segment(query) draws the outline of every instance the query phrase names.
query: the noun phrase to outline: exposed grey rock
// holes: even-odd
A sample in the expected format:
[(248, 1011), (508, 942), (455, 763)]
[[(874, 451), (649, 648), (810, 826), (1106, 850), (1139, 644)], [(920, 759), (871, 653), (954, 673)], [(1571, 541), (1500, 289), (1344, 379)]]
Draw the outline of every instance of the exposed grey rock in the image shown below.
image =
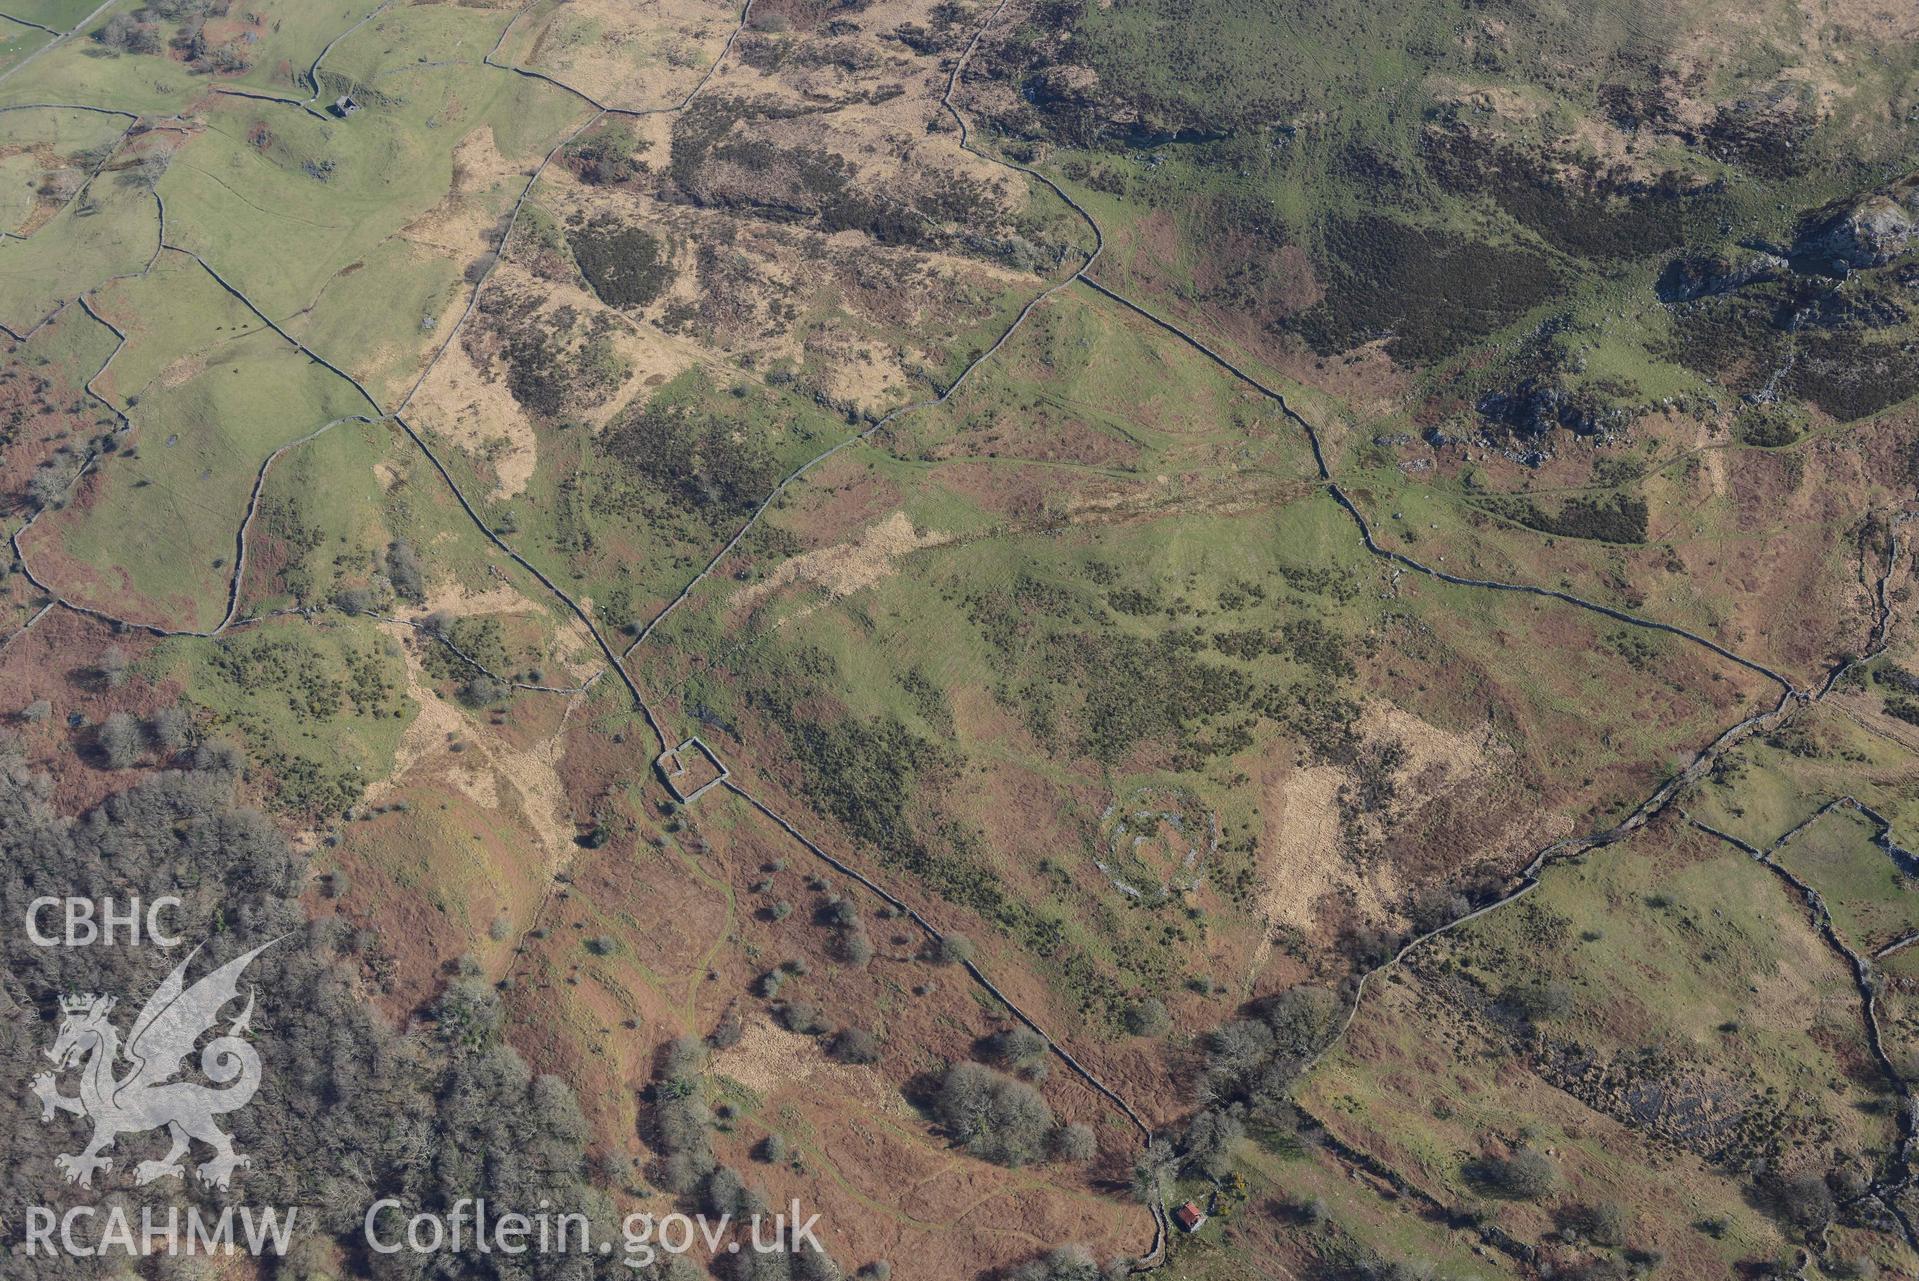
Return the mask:
[(1731, 292), (1750, 285), (1782, 278), (1789, 270), (1788, 260), (1774, 253), (1750, 252), (1736, 257), (1721, 255), (1690, 255), (1675, 259), (1667, 265), (1655, 288), (1660, 300), (1668, 303), (1688, 301), (1703, 297)]
[(1795, 256), (1816, 267), (1829, 265), (1840, 271), (1881, 266), (1911, 249), (1919, 232), (1919, 175), (1913, 175), (1856, 201), (1814, 224), (1795, 244)]
[(1618, 408), (1604, 405), (1591, 395), (1569, 390), (1556, 384), (1528, 377), (1513, 388), (1489, 391), (1480, 397), (1474, 408), (1488, 421), (1509, 429), (1514, 436), (1527, 441), (1539, 440), (1555, 428), (1564, 428), (1582, 436), (1594, 435), (1624, 422), (1627, 415)]

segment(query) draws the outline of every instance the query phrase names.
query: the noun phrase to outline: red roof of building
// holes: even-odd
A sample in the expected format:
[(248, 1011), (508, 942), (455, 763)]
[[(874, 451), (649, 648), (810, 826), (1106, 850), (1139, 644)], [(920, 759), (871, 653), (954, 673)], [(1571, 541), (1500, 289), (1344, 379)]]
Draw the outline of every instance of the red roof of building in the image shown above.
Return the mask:
[(1194, 1230), (1205, 1221), (1206, 1216), (1193, 1202), (1189, 1201), (1178, 1207), (1174, 1213), (1175, 1219), (1183, 1229), (1190, 1232)]

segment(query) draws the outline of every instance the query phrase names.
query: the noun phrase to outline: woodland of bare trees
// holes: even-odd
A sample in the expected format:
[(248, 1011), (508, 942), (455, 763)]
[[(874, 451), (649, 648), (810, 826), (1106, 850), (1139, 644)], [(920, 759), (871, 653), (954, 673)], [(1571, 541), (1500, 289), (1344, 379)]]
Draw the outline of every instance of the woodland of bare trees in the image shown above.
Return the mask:
[[(583, 1211), (604, 1224), (609, 1209), (584, 1180), (585, 1126), (569, 1089), (555, 1078), (535, 1075), (502, 1038), (500, 1008), (493, 988), (473, 979), (455, 980), (416, 1031), (397, 1034), (369, 1005), (361, 985), (379, 940), (336, 918), (309, 922), (297, 901), (308, 875), (304, 861), (262, 815), (234, 806), (234, 755), (203, 749), (190, 769), (163, 773), (113, 796), (77, 819), (54, 812), (49, 781), (0, 751), (0, 956), (7, 1019), (0, 1021), (0, 1076), (22, 1084), (49, 1066), (43, 1054), (59, 1031), (63, 995), (86, 992), (117, 996), (112, 1022), (124, 1033), (156, 986), (197, 945), (188, 980), (271, 939), (283, 939), (252, 964), (242, 984), (256, 995), (249, 1034), (263, 1062), (263, 1084), (249, 1105), (220, 1119), (250, 1161), (223, 1196), (186, 1179), (133, 1183), (137, 1162), (163, 1155), (164, 1134), (123, 1134), (110, 1151), (115, 1166), (95, 1181), (94, 1198), (124, 1204), (136, 1217), (143, 1205), (232, 1202), (297, 1209), (296, 1245), (274, 1275), (300, 1279), (337, 1274), (342, 1251), (353, 1272), (391, 1281), (453, 1276), (535, 1281), (629, 1274), (618, 1263), (567, 1255), (365, 1254), (361, 1220), (373, 1201), (389, 1195), (418, 1210), (445, 1210), (459, 1197), (484, 1196), (493, 1204)], [(34, 1105), (5, 1108), (0, 1204), (10, 1247), (19, 1245), (24, 1206), (69, 1203), (54, 1156), (81, 1150), (91, 1129), (83, 1119), (62, 1114), (44, 1125)], [(126, 902), (175, 896), (184, 903), (163, 921), (180, 946), (36, 946), (22, 926), (31, 901), (46, 895)], [(0, 1251), (0, 1277), (85, 1278), (124, 1275), (124, 1261), (32, 1258)], [(222, 1031), (240, 1010), (223, 1012)]]

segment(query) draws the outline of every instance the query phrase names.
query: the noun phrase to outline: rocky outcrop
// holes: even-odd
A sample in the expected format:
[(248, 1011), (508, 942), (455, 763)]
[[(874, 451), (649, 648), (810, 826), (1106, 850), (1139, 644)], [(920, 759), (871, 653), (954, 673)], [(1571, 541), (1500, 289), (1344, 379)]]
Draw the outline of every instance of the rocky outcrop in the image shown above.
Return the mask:
[[(1919, 173), (1857, 198), (1808, 214), (1789, 250), (1782, 253), (1760, 244), (1735, 251), (1687, 254), (1669, 261), (1654, 287), (1661, 302), (1682, 303), (1783, 279), (1794, 274), (1844, 277), (1855, 271), (1881, 267), (1919, 248)], [(1873, 317), (1863, 317), (1869, 327), (1885, 327)], [(1902, 323), (1902, 315), (1884, 323)]]
[(1912, 175), (1814, 221), (1797, 239), (1793, 255), (1815, 269), (1860, 269), (1882, 266), (1914, 247), (1919, 234), (1919, 175)]
[(1492, 390), (1481, 396), (1474, 408), (1490, 423), (1505, 427), (1520, 440), (1537, 440), (1559, 427), (1587, 437), (1622, 425), (1629, 416), (1624, 410), (1600, 402), (1598, 398), (1529, 376), (1513, 388)]
[(1098, 108), (1100, 101), (1098, 74), (1090, 67), (1066, 62), (1046, 67), (1025, 81), (1023, 87), (1023, 95), (1035, 105), (1084, 111)]
[(1663, 271), (1655, 287), (1659, 300), (1669, 303), (1690, 301), (1703, 297), (1732, 292), (1745, 287), (1782, 278), (1790, 269), (1787, 259), (1777, 254), (1755, 251), (1737, 257), (1725, 255), (1688, 255), (1672, 260)]

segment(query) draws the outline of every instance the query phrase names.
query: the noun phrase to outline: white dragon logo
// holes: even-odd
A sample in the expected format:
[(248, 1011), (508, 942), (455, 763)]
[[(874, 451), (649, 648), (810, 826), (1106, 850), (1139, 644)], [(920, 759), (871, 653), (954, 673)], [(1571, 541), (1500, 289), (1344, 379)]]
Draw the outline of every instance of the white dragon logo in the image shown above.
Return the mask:
[[(63, 997), (65, 1020), (47, 1056), (62, 1071), (81, 1068), (77, 1098), (60, 1095), (55, 1072), (41, 1072), (32, 1082), (31, 1093), (40, 1103), (43, 1124), (62, 1111), (92, 1119), (96, 1130), (83, 1153), (55, 1157), (68, 1182), (90, 1188), (94, 1174), (112, 1169), (112, 1159), (101, 1155), (119, 1136), (166, 1127), (173, 1145), (163, 1159), (139, 1162), (136, 1183), (184, 1175), (182, 1160), (194, 1138), (215, 1150), (213, 1157), (196, 1168), (206, 1185), (226, 1189), (236, 1168), (252, 1163), (235, 1152), (231, 1137), (214, 1125), (214, 1117), (246, 1106), (263, 1079), (259, 1054), (241, 1035), (249, 1028), (254, 996), (222, 1034), (209, 1042), (199, 1054), (200, 1070), (214, 1086), (176, 1079), (201, 1036), (213, 1028), (221, 1009), (237, 997), (241, 973), (277, 939), (239, 957), (186, 986), (185, 972), (199, 949), (180, 963), (153, 993), (133, 1025), (124, 1048), (107, 1016), (116, 1004), (115, 998), (88, 994)], [(122, 1059), (131, 1067), (122, 1077), (114, 1074)]]

